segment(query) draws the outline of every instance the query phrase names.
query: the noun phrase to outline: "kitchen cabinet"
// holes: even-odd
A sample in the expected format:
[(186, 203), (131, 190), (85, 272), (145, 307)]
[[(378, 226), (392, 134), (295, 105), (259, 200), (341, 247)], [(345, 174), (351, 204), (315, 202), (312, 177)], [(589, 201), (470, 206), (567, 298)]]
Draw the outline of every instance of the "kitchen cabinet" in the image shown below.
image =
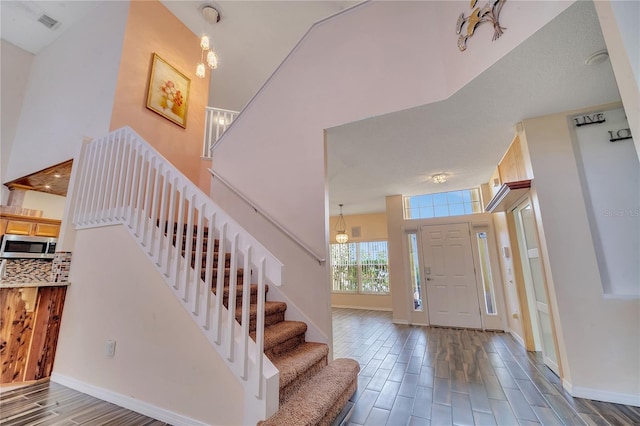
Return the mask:
[(0, 372), (0, 384), (14, 384), (42, 379), (50, 376), (53, 364), (66, 291), (66, 285), (55, 286), (8, 288), (0, 288), (0, 307), (2, 314), (0, 321), (0, 357), (2, 361)]
[(4, 213), (0, 214), (0, 234), (11, 234), (48, 237), (58, 237), (59, 234), (61, 221), (60, 220), (37, 217), (16, 215)]
[(522, 180), (531, 179), (532, 177), (527, 174), (520, 140), (519, 136), (516, 136), (502, 159), (498, 165), (499, 177), (501, 183), (520, 181)]

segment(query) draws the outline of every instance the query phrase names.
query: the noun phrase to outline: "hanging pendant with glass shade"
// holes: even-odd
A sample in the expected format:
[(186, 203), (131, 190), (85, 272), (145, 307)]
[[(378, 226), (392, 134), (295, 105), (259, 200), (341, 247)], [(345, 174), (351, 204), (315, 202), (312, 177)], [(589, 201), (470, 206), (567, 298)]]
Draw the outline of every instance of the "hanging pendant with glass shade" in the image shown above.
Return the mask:
[(340, 209), (340, 213), (336, 225), (336, 241), (341, 244), (345, 244), (348, 240), (348, 236), (346, 232), (346, 224), (344, 219), (342, 210), (343, 204), (339, 204)]
[(209, 68), (213, 69), (217, 69), (218, 65), (218, 60), (217, 56), (214, 51), (210, 50), (209, 50), (207, 54), (207, 64)]
[[(217, 69), (218, 65), (218, 57), (213, 47), (209, 36), (205, 34), (201, 38), (200, 42), (201, 54), (201, 59), (196, 68), (196, 76), (200, 78), (205, 78), (206, 72), (205, 64), (212, 70)], [(204, 18), (209, 24), (213, 24), (219, 22), (221, 18), (219, 11), (211, 5), (206, 5), (202, 7), (201, 12)], [(205, 59), (205, 52), (206, 54), (206, 62)]]

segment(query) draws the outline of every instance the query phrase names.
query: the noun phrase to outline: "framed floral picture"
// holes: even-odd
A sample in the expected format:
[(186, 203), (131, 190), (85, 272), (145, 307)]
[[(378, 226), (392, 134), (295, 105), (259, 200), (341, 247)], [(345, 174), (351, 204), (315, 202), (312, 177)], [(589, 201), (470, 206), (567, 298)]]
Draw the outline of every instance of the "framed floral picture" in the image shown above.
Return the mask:
[(188, 102), (190, 83), (190, 79), (176, 69), (154, 52), (148, 88), (147, 102), (146, 107), (182, 127), (186, 128)]

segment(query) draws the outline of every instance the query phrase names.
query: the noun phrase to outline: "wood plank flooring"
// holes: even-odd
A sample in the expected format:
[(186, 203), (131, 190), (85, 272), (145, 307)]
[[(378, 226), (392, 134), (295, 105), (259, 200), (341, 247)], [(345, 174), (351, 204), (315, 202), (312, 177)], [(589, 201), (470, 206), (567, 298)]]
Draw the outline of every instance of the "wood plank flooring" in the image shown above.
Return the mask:
[(98, 399), (52, 382), (45, 382), (13, 390), (3, 391), (0, 395), (0, 425), (7, 426), (27, 426), (44, 425), (66, 426), (89, 425), (138, 426), (161, 426), (167, 424), (162, 422)]
[(640, 425), (640, 408), (570, 397), (562, 388), (559, 378), (544, 365), (539, 354), (526, 352), (509, 334), (471, 330), (424, 327), (392, 324), (390, 312), (371, 311), (333, 308), (334, 358), (349, 357), (358, 360), (361, 366), (358, 389), (352, 400), (355, 404), (348, 426), (458, 425)]
[[(349, 357), (358, 360), (361, 366), (358, 390), (352, 399), (354, 406), (348, 425), (355, 426), (523, 425), (588, 425), (605, 426), (640, 425), (640, 408), (574, 398), (563, 391), (559, 378), (544, 366), (539, 356), (527, 352), (507, 334), (469, 330), (422, 327), (392, 324), (390, 312), (343, 309), (333, 309), (334, 358)], [(84, 425), (161, 426), (167, 424), (54, 383), (43, 382), (24, 388), (0, 392), (0, 426), (69, 426)]]

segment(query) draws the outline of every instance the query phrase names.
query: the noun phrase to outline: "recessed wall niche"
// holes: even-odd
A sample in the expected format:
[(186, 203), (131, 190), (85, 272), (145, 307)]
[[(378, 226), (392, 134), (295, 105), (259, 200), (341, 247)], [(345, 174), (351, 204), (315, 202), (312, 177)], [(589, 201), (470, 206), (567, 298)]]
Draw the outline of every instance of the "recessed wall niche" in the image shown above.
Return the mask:
[(573, 117), (570, 124), (574, 129), (573, 144), (588, 216), (604, 293), (608, 295), (622, 297), (640, 297), (640, 165), (631, 133), (623, 108), (604, 111), (598, 111)]

